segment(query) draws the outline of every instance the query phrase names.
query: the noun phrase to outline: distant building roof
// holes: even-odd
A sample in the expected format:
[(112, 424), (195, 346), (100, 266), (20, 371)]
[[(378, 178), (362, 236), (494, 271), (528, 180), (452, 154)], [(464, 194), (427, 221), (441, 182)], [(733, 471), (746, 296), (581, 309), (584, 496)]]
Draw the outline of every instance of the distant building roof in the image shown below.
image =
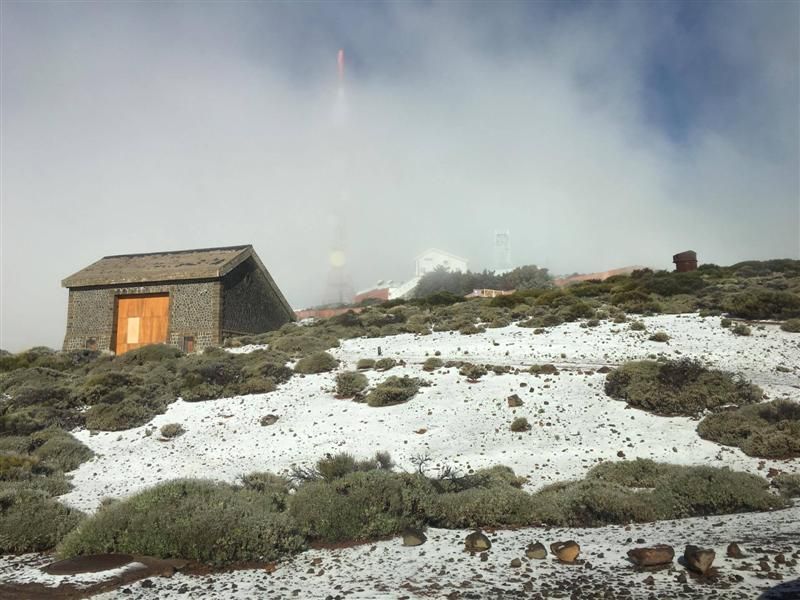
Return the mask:
[(255, 257), (257, 263), (261, 266), (251, 245), (138, 254), (106, 256), (61, 281), (63, 286), (69, 288), (109, 285), (220, 278), (251, 256)]
[(467, 259), (437, 248), (429, 248), (421, 253), (415, 258), (418, 260), (426, 255), (430, 253), (437, 253), (462, 262), (467, 263)]

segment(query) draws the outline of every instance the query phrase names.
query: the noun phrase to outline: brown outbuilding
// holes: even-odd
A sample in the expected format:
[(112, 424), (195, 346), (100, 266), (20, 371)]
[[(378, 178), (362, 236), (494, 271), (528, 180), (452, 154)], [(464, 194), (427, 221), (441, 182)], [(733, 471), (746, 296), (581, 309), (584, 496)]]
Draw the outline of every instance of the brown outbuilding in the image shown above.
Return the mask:
[(220, 345), (225, 337), (263, 332), (275, 329), (294, 319), (293, 311), (251, 245), (141, 254), (107, 256), (63, 280), (62, 285), (69, 289), (67, 328), (63, 350), (86, 348), (112, 351), (119, 354), (147, 344), (164, 343), (179, 347), (188, 352), (199, 351), (209, 346)]
[(676, 271), (681, 272), (687, 272), (697, 270), (698, 266), (697, 255), (695, 251), (687, 250), (688, 251), (681, 252), (673, 256), (673, 261), (676, 266)]

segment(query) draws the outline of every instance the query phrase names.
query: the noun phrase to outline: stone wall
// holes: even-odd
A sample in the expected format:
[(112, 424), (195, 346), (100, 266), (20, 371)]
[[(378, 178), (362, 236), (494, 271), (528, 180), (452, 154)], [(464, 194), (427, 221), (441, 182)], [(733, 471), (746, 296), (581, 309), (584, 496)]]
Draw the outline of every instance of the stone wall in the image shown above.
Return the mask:
[(263, 273), (251, 258), (234, 269), (223, 278), (222, 326), (223, 336), (263, 332), (277, 329), (292, 319), (294, 315), (288, 312)]
[(104, 286), (70, 289), (68, 305), (67, 330), (63, 346), (64, 350), (86, 348), (93, 342), (97, 350), (112, 350), (115, 315), (115, 300), (117, 296), (168, 292), (170, 296), (170, 307), (168, 337), (167, 343), (181, 347), (185, 336), (194, 337), (194, 350), (199, 351), (208, 346), (221, 344), (221, 283), (216, 280), (207, 280), (131, 286)]

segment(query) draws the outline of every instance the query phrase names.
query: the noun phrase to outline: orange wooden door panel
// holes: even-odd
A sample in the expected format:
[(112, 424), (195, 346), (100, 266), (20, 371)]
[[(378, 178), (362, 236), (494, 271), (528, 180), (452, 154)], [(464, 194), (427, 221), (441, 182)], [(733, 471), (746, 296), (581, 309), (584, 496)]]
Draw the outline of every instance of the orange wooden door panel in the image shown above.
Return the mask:
[(169, 318), (169, 294), (151, 294), (117, 298), (117, 318), (115, 326), (115, 353), (121, 354), (129, 350), (148, 344), (163, 343), (167, 341)]

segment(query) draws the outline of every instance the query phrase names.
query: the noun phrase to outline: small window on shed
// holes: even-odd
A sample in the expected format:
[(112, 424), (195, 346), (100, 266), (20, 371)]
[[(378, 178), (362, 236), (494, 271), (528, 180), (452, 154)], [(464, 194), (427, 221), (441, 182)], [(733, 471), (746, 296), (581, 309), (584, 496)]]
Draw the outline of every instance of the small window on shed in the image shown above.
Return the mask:
[(186, 353), (190, 353), (194, 352), (195, 346), (195, 340), (194, 336), (184, 336), (182, 343), (182, 350)]
[(96, 338), (92, 337), (91, 338), (87, 338), (85, 344), (85, 349), (95, 351), (97, 348), (97, 342)]

